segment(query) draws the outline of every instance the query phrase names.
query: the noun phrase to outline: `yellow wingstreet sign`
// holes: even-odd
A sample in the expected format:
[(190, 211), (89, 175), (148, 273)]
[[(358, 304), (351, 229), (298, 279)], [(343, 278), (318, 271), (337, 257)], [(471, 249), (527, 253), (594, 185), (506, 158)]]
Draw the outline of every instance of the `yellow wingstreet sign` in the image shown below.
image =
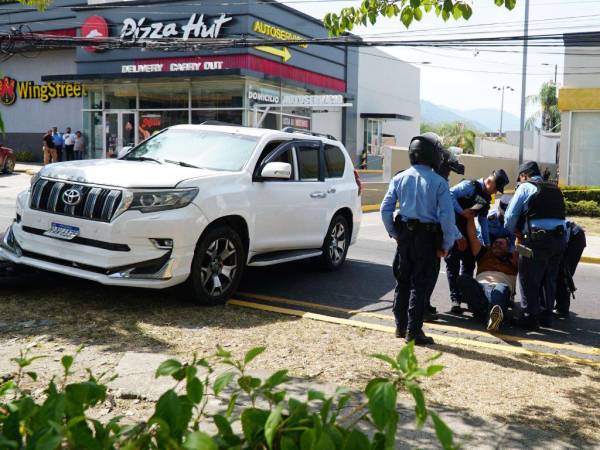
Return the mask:
[(281, 57), (283, 62), (286, 62), (291, 59), (292, 55), (288, 48), (286, 47), (279, 48), (266, 46), (256, 46), (256, 50), (263, 52), (280, 57)]

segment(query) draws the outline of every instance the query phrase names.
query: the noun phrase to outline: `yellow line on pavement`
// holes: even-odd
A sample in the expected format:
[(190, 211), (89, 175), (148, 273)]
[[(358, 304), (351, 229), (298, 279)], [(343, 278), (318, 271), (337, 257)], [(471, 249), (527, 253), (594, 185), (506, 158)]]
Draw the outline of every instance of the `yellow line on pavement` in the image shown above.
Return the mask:
[(383, 174), (383, 169), (359, 169), (356, 171), (360, 174)]
[(363, 205), (362, 208), (362, 212), (372, 212), (379, 211), (380, 209), (380, 205), (376, 204), (374, 205)]
[[(428, 329), (439, 330), (486, 337), (493, 337), (508, 342), (513, 342), (545, 347), (558, 350), (567, 350), (582, 354), (586, 354), (595, 356), (600, 355), (600, 348), (557, 343), (515, 336), (496, 333), (492, 334), (487, 332), (449, 325), (428, 322), (423, 325)], [(370, 317), (381, 320), (390, 321), (394, 320), (393, 316), (365, 311), (327, 305), (272, 296), (240, 292), (239, 294), (254, 299), (269, 302), (273, 302), (305, 307), (348, 314), (354, 316)]]
[(581, 262), (595, 264), (600, 264), (600, 257), (582, 256), (581, 258)]
[[(270, 312), (295, 316), (303, 318), (317, 320), (340, 325), (344, 325), (388, 333), (395, 333), (395, 327), (375, 324), (355, 320), (338, 318), (309, 312), (245, 301), (241, 300), (232, 299), (226, 302), (228, 305), (232, 305)], [(520, 347), (511, 346), (453, 337), (431, 334), (438, 342), (491, 349), (510, 353), (527, 355), (562, 360), (594, 367), (600, 367), (600, 362), (589, 359), (581, 358), (576, 358), (564, 355), (534, 351)]]

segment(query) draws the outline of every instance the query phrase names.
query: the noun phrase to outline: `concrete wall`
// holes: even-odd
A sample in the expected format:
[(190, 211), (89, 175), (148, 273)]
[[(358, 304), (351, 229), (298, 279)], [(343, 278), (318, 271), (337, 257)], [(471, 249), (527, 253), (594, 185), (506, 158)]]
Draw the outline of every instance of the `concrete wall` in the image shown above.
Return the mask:
[(571, 114), (568, 112), (561, 112), (561, 130), (562, 130), (560, 143), (559, 166), (559, 183), (567, 185), (568, 183), (569, 162), (570, 128), (570, 124)]
[[(560, 134), (535, 133), (533, 141), (533, 146), (529, 148), (524, 148), (524, 160), (531, 160), (536, 161), (540, 164), (556, 164), (556, 146), (560, 139)], [(486, 139), (476, 138), (476, 148), (475, 153), (480, 156), (496, 158), (513, 159), (518, 160), (519, 154), (519, 146), (497, 141)]]
[[(412, 120), (387, 120), (383, 126), (383, 134), (395, 135), (398, 145), (408, 144), (412, 137), (419, 134), (421, 117), (420, 108), (420, 69), (398, 59), (388, 53), (375, 48), (361, 48), (359, 52), (358, 89), (359, 89), (358, 106), (359, 118), (361, 113), (378, 113), (399, 114), (412, 117)], [(364, 120), (359, 120), (357, 131), (357, 147), (360, 152), (364, 147)]]
[(600, 87), (600, 77), (598, 74), (600, 71), (600, 58), (597, 57), (600, 53), (600, 47), (568, 47), (568, 51), (565, 51), (563, 87), (570, 88), (595, 88)]

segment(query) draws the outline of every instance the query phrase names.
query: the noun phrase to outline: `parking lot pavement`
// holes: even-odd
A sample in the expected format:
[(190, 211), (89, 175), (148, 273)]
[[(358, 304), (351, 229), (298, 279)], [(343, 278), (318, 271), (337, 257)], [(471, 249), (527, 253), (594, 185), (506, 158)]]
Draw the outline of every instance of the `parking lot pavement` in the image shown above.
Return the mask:
[(15, 173), (10, 175), (4, 174), (0, 175), (0, 233), (3, 233), (12, 221), (15, 215), (15, 204), (16, 196), (22, 191), (28, 188), (30, 184), (31, 176), (24, 173)]

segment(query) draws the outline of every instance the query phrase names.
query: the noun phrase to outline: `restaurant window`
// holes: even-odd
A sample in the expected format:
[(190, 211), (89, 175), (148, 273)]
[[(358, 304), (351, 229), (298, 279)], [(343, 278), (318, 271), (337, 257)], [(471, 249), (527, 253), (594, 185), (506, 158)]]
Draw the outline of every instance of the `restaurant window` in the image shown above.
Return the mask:
[(163, 129), (174, 125), (185, 124), (189, 124), (189, 119), (188, 110), (184, 110), (180, 111), (139, 111), (139, 124), (138, 131), (139, 137), (138, 141), (140, 142), (150, 137)]
[(237, 125), (243, 125), (242, 121), (243, 111), (241, 110), (193, 110), (192, 113), (192, 124), (201, 124), (207, 121), (217, 121)]
[(82, 132), (84, 139), (84, 158), (87, 159), (103, 158), (103, 125), (102, 112), (83, 112), (83, 128)]
[(182, 83), (169, 82), (160, 84), (139, 84), (139, 109), (172, 109), (183, 108), (187, 109), (189, 104), (189, 83)]
[(137, 86), (134, 84), (123, 84), (121, 85), (108, 85), (104, 87), (104, 109), (137, 109)]
[(218, 81), (203, 81), (192, 84), (191, 98), (192, 96), (192, 108), (242, 108), (244, 105), (244, 84), (243, 80), (235, 79), (229, 79), (225, 78)]
[(93, 109), (100, 110), (103, 108), (102, 99), (102, 86), (84, 85), (83, 107), (85, 109)]

